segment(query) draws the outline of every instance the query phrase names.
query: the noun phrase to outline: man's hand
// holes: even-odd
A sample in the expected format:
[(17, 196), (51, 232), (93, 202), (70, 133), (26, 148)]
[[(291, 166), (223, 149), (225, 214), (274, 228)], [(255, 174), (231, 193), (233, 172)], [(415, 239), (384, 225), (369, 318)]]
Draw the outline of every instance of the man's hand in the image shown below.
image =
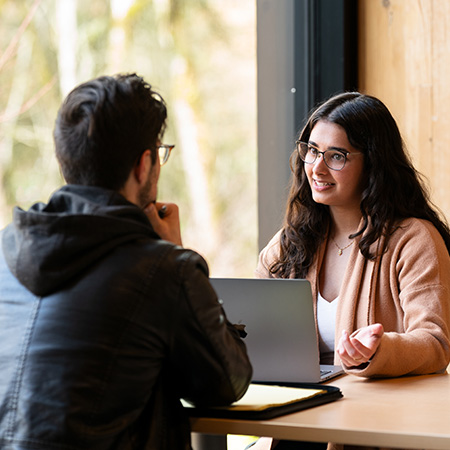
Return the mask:
[(147, 216), (155, 232), (163, 239), (178, 245), (182, 246), (179, 216), (179, 210), (177, 205), (172, 203), (166, 203), (156, 202), (148, 205), (144, 210), (144, 212)]
[(369, 326), (363, 327), (355, 331), (351, 336), (344, 330), (337, 346), (337, 351), (343, 364), (349, 367), (358, 366), (369, 361), (378, 348), (382, 337), (384, 333), (384, 329), (382, 325), (377, 323)]

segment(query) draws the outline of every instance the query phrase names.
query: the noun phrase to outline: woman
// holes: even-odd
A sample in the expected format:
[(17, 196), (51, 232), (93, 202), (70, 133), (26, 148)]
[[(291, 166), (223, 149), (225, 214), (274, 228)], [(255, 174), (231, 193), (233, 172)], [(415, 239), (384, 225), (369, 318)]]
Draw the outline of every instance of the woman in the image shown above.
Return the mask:
[(291, 160), (293, 175), (284, 226), (261, 252), (256, 277), (305, 278), (311, 282), (320, 344), (321, 363), (341, 364), (347, 373), (365, 377), (393, 377), (411, 374), (426, 374), (444, 371), (450, 360), (450, 233), (447, 225), (430, 202), (419, 175), (406, 154), (396, 122), (384, 104), (376, 98), (358, 93), (344, 93), (333, 97), (313, 111), (299, 138)]

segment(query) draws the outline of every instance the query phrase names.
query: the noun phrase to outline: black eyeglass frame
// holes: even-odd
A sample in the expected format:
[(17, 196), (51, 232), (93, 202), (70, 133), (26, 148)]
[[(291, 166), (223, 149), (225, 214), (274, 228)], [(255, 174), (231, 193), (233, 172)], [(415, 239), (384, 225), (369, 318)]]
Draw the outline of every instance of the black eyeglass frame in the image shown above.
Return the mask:
[[(315, 146), (303, 141), (298, 140), (294, 143), (296, 143), (296, 147), (297, 153), (300, 159), (306, 164), (314, 164), (317, 159), (319, 154), (321, 154), (325, 164), (330, 170), (339, 171), (343, 170), (347, 161), (347, 156), (350, 154), (361, 154), (361, 152), (350, 152), (345, 150), (339, 149), (331, 149), (323, 151), (318, 150)], [(337, 169), (329, 166), (325, 157), (326, 152), (336, 152), (341, 154), (344, 158), (344, 162), (341, 168)], [(313, 148), (317, 153), (313, 161), (309, 162), (304, 160), (301, 155), (300, 149), (302, 145), (306, 146), (309, 150), (309, 148)]]

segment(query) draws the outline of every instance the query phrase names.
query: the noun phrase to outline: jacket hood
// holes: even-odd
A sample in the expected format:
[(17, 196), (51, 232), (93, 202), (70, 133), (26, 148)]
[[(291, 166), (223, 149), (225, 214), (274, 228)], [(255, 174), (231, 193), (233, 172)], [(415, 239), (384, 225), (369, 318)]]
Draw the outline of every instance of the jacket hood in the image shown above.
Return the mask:
[(91, 264), (119, 245), (142, 238), (160, 239), (153, 230), (145, 214), (136, 206), (116, 192), (96, 187), (72, 185), (66, 185), (55, 193), (47, 204), (37, 202), (27, 212), (19, 208), (14, 209), (12, 223), (2, 231), (2, 245), (6, 261), (11, 271), (24, 286), (36, 295), (41, 296), (47, 295), (59, 289), (70, 279), (78, 274)]

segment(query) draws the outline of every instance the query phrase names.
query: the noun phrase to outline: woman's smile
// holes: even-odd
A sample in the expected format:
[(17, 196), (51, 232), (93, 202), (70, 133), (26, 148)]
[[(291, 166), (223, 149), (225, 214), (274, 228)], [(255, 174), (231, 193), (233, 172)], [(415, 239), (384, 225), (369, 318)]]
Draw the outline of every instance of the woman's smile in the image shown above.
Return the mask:
[(321, 190), (329, 188), (335, 185), (334, 184), (334, 183), (318, 180), (313, 178), (313, 184), (316, 189)]
[(348, 159), (344, 167), (340, 170), (333, 170), (328, 167), (324, 160), (323, 155), (319, 154), (313, 163), (304, 163), (304, 169), (306, 174), (311, 188), (313, 198), (315, 202), (327, 205), (331, 208), (336, 207), (348, 209), (359, 209), (364, 182), (363, 175), (364, 159), (359, 151), (351, 145), (348, 139), (346, 131), (340, 126), (334, 123), (324, 120), (320, 120), (314, 127), (311, 132), (309, 139), (309, 143), (321, 152), (325, 152), (331, 149), (339, 149), (347, 154)]

